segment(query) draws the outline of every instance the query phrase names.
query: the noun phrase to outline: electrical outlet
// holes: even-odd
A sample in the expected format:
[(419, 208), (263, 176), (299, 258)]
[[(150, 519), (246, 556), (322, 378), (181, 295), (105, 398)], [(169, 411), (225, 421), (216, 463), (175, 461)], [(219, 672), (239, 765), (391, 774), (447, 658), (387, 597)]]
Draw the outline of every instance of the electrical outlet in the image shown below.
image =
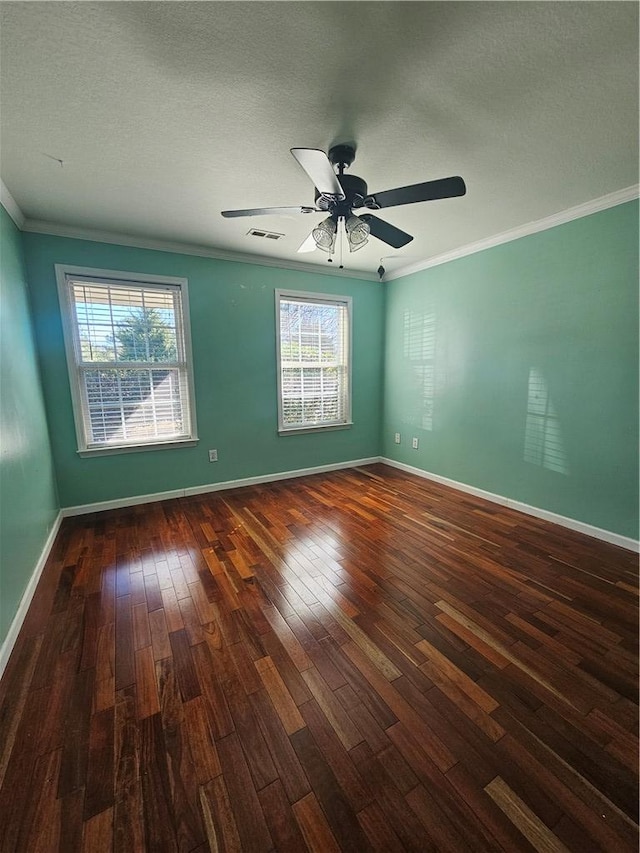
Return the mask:
[(419, 441), (417, 437), (413, 437), (412, 442), (412, 448), (417, 450), (419, 445)]
[(217, 449), (210, 449), (208, 452), (209, 462), (214, 462), (218, 461), (218, 453)]
[(399, 432), (397, 432), (396, 431), (394, 440), (396, 444), (400, 444), (401, 440), (401, 436)]

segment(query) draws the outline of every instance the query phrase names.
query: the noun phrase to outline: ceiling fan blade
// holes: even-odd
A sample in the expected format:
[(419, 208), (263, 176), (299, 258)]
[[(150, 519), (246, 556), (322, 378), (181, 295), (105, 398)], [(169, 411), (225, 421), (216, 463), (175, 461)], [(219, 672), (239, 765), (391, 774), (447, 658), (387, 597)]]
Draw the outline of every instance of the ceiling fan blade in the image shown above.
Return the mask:
[(458, 176), (445, 178), (372, 194), (372, 198), (378, 207), (382, 208), (432, 200), (461, 196), (466, 193), (466, 186), (464, 180)]
[(291, 153), (314, 183), (314, 185), (320, 193), (332, 196), (339, 200), (345, 199), (345, 195), (332, 166), (325, 152), (319, 149), (297, 148), (291, 148)]
[(406, 245), (414, 239), (412, 236), (387, 222), (371, 214), (363, 214), (358, 217), (369, 225), (371, 235), (395, 248), (400, 248)]
[(312, 233), (310, 233), (297, 250), (297, 253), (308, 253), (313, 251), (317, 249), (316, 243)]
[(222, 217), (229, 218), (262, 215), (269, 215), (273, 214), (280, 215), (289, 215), (301, 213), (305, 213), (322, 212), (313, 207), (297, 206), (299, 207), (275, 207), (237, 210), (221, 211)]

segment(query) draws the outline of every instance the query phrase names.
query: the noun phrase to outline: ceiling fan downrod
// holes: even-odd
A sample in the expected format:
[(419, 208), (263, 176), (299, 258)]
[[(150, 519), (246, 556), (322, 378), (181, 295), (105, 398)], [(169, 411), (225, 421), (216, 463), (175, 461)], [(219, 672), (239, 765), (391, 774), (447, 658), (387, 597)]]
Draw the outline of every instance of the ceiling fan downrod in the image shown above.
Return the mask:
[(339, 176), (343, 174), (345, 168), (348, 168), (353, 162), (355, 158), (355, 149), (353, 146), (345, 144), (341, 144), (331, 147), (328, 154), (329, 161), (334, 167), (337, 166)]

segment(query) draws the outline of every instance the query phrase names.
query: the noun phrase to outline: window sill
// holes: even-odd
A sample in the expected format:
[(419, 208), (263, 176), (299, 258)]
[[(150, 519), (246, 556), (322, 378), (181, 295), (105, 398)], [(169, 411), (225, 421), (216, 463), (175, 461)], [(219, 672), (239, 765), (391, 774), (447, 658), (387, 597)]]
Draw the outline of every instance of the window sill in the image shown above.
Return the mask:
[(319, 432), (349, 429), (353, 426), (353, 421), (337, 424), (312, 426), (295, 428), (279, 428), (277, 433), (281, 436), (301, 434), (309, 434)]
[(79, 456), (83, 458), (88, 457), (122, 454), (144, 451), (153, 451), (165, 449), (192, 447), (196, 446), (199, 441), (198, 437), (180, 440), (159, 442), (155, 443), (133, 445), (113, 446), (79, 449), (77, 452)]

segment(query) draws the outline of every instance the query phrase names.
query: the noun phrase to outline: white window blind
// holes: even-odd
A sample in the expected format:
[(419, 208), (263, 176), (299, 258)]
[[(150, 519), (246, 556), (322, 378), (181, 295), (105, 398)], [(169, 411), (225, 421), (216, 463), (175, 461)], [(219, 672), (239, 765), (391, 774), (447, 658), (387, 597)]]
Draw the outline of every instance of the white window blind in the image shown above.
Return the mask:
[(350, 343), (349, 338), (350, 316), (350, 300), (346, 298), (323, 298), (278, 292), (276, 296), (279, 338), (278, 356), (279, 394), (279, 430), (283, 431), (342, 425), (350, 422)]
[(64, 285), (64, 304), (66, 311), (67, 350), (70, 366), (80, 450), (135, 447), (191, 440), (195, 439), (192, 409), (191, 380), (183, 301), (183, 286), (125, 281), (109, 281), (91, 277), (66, 275)]

